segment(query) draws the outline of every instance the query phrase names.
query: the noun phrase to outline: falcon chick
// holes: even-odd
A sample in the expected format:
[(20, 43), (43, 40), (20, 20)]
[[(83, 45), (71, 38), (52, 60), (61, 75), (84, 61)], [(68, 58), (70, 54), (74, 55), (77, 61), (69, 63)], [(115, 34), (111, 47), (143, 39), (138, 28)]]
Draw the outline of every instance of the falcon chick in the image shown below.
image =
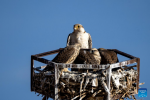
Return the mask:
[(85, 31), (84, 27), (80, 24), (75, 24), (73, 28), (74, 28), (74, 31), (68, 35), (67, 44), (67, 46), (72, 45), (76, 44), (74, 43), (79, 43), (81, 45), (81, 49), (91, 49), (92, 47), (92, 42), (91, 35)]
[(92, 50), (85, 49), (81, 49), (78, 56), (77, 57), (74, 62), (76, 64), (98, 64), (98, 63), (95, 58), (92, 52), (90, 51)]
[(101, 64), (112, 64), (118, 62), (118, 58), (116, 53), (114, 51), (110, 51), (106, 49), (102, 48), (99, 48), (98, 51), (100, 52), (101, 58)]
[(99, 52), (98, 49), (94, 48), (91, 49), (93, 50), (91, 50), (93, 55), (97, 62), (98, 63), (95, 63), (99, 65), (101, 62), (101, 57)]

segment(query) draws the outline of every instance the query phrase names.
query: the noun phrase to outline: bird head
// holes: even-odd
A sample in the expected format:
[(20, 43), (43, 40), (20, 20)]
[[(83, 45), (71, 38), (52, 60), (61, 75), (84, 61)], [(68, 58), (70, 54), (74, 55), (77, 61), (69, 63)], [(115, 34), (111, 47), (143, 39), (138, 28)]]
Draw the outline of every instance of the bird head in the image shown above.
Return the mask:
[(96, 56), (99, 56), (100, 57), (99, 51), (95, 48), (92, 48), (91, 51), (92, 54)]
[(101, 50), (106, 50), (108, 49), (102, 48), (98, 48)]
[(85, 32), (84, 27), (80, 24), (75, 24), (73, 28), (74, 28), (74, 32)]

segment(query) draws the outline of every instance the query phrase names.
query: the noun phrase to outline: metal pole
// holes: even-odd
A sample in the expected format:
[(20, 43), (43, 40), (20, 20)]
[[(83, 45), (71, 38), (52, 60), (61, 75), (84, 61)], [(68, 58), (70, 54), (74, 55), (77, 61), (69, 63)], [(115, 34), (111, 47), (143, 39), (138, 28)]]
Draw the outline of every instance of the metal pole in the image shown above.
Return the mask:
[(55, 100), (58, 100), (58, 85), (57, 87), (58, 83), (58, 78), (59, 80), (58, 75), (58, 66), (54, 64), (55, 74), (55, 94), (54, 92), (55, 96)]
[(137, 90), (137, 94), (138, 94), (139, 84), (140, 70), (140, 58), (137, 58), (137, 73), (138, 71), (137, 80), (137, 88), (136, 86)]
[(109, 91), (107, 95), (107, 100), (111, 100), (110, 93), (110, 84), (111, 78), (112, 66), (110, 64), (110, 66), (107, 70), (107, 86)]
[(33, 90), (34, 92), (33, 88), (33, 79), (34, 69), (33, 71), (34, 61), (33, 56), (31, 56), (31, 68), (30, 66), (31, 70), (31, 75), (30, 79), (31, 83), (31, 88), (30, 86), (32, 92)]

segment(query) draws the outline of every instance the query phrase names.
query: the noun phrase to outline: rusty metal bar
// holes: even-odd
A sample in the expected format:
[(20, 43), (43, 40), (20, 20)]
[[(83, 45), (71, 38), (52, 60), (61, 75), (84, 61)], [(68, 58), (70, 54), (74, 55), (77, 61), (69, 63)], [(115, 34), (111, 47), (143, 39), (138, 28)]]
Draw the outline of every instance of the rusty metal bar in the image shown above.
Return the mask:
[(30, 77), (31, 83), (30, 82), (31, 88), (30, 86), (31, 91), (33, 91), (33, 87), (32, 89), (33, 85), (33, 78), (34, 70), (33, 72), (34, 61), (32, 55), (31, 58), (31, 65), (30, 69), (31, 73), (31, 79)]
[(118, 54), (122, 55), (131, 59), (137, 58), (129, 54), (123, 52), (116, 49), (108, 49), (106, 50), (111, 50), (117, 53)]
[(42, 53), (38, 54), (36, 54), (33, 56), (41, 57), (53, 54), (60, 52), (60, 51), (64, 49), (62, 48), (55, 50)]
[(32, 54), (32, 58), (37, 61), (47, 64), (50, 64), (48, 63), (52, 61), (42, 58), (38, 58), (40, 57), (34, 56)]
[[(41, 57), (53, 54), (57, 53), (64, 49), (65, 48), (62, 48), (55, 50), (42, 53), (33, 55), (34, 56)], [(131, 58), (131, 59), (135, 58), (137, 58), (129, 54), (123, 52), (116, 49), (106, 49), (109, 50), (114, 51), (115, 52), (126, 57)], [(91, 49), (87, 49), (85, 50), (89, 50)]]
[[(33, 55), (34, 56), (41, 57), (53, 54), (58, 53), (65, 48), (61, 48), (56, 50), (46, 52)], [(81, 49), (84, 50), (91, 50), (89, 49)]]
[(124, 70), (130, 69), (134, 67), (137, 67), (137, 65), (133, 65), (135, 66), (126, 67), (128, 66), (123, 66), (124, 68)]
[(43, 72), (42, 71), (36, 68), (32, 68), (35, 70), (39, 72)]
[(138, 74), (137, 79), (137, 88), (136, 86), (137, 90), (137, 94), (138, 92), (139, 86), (139, 82), (140, 70), (140, 58), (137, 58), (137, 70)]

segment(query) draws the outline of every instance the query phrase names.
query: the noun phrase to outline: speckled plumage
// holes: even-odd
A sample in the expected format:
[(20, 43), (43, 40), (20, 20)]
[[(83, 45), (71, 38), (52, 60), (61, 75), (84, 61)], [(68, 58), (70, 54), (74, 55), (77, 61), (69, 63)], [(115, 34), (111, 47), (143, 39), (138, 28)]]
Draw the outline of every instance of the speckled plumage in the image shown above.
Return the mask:
[(99, 52), (96, 48), (92, 48), (92, 50), (91, 50), (93, 55), (97, 62), (96, 64), (100, 64), (101, 62), (101, 57)]
[(52, 61), (58, 63), (62, 63), (69, 64), (73, 62), (75, 60), (79, 53), (80, 49), (80, 45), (79, 44), (75, 45), (77, 44), (73, 45), (71, 45), (66, 47), (66, 48), (63, 49), (65, 50), (60, 51), (58, 54)]
[(116, 53), (114, 51), (110, 51), (106, 49), (102, 48), (99, 48), (98, 51), (100, 52), (101, 58), (101, 64), (112, 64), (118, 62), (118, 58)]
[[(91, 49), (92, 50), (86, 49), (88, 50), (84, 49), (81, 49), (79, 54), (74, 62), (74, 64), (101, 64), (99, 63), (101, 62), (97, 61), (97, 57), (95, 57), (94, 53), (92, 52), (95, 52)], [(78, 69), (80, 70), (76, 69), (72, 69), (72, 71), (77, 71), (84, 72), (87, 70), (85, 69)], [(92, 71), (94, 70), (90, 70), (88, 71)]]
[(79, 54), (74, 62), (76, 64), (98, 64), (98, 63), (94, 57), (94, 56), (91, 52), (90, 54), (90, 50), (85, 50), (81, 49)]
[[(61, 63), (69, 64), (74, 62), (74, 61), (78, 55), (80, 50), (80, 44), (74, 44), (76, 45), (72, 45), (68, 46), (58, 53), (54, 59), (53, 58), (52, 62)], [(53, 70), (51, 69), (49, 69), (51, 68), (47, 66), (45, 69), (49, 70)], [(69, 68), (64, 68), (65, 71), (69, 70), (67, 69)]]

